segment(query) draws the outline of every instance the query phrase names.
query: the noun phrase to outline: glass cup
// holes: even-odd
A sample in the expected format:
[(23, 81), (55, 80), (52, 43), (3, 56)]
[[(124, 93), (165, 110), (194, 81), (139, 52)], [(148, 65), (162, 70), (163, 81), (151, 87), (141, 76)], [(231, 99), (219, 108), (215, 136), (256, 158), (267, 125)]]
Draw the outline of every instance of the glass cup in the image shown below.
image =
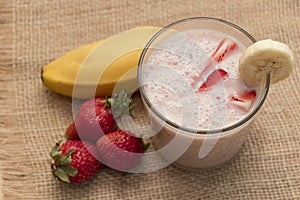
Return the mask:
[[(259, 85), (256, 99), (251, 109), (246, 116), (230, 125), (226, 126), (216, 126), (212, 122), (209, 129), (193, 129), (183, 125), (182, 124), (197, 122), (198, 115), (190, 115), (189, 110), (194, 110), (192, 106), (182, 109), (182, 119), (183, 123), (179, 124), (173, 121), (166, 116), (161, 108), (153, 103), (149, 97), (149, 93), (146, 88), (149, 83), (145, 83), (144, 76), (152, 65), (158, 63), (149, 63), (148, 57), (154, 52), (161, 51), (160, 44), (169, 39), (171, 35), (176, 34), (180, 35), (183, 31), (195, 29), (218, 31), (223, 33), (233, 38), (241, 43), (246, 47), (254, 43), (255, 39), (251, 35), (241, 28), (234, 24), (220, 19), (201, 17), (197, 17), (180, 20), (167, 26), (158, 32), (149, 42), (143, 51), (139, 62), (138, 73), (138, 80), (142, 99), (150, 118), (150, 123), (155, 133), (152, 137), (153, 142), (163, 159), (170, 163), (182, 168), (192, 170), (196, 170), (214, 167), (226, 162), (234, 157), (240, 150), (244, 142), (249, 131), (249, 128), (259, 110), (260, 110), (267, 96), (270, 82), (270, 75), (267, 73), (265, 78)], [(189, 100), (182, 95), (177, 97), (181, 103)], [(215, 118), (222, 116), (223, 112), (219, 111), (218, 116), (212, 116)], [(187, 37), (187, 41), (179, 45), (189, 45), (189, 41)], [(162, 77), (168, 78), (168, 74), (161, 74)], [(165, 78), (158, 78), (163, 82)]]

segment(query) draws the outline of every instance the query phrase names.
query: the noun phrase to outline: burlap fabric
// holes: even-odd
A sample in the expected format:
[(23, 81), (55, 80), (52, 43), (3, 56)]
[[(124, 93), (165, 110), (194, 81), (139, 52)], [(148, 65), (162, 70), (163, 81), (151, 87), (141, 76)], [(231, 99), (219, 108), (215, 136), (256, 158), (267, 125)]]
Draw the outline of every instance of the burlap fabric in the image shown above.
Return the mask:
[[(0, 199), (148, 199), (300, 199), (300, 130), (299, 126), (300, 116), (300, 78), (299, 71), (300, 39), (299, 35), (300, 25), (300, 0), (242, 0), (238, 1), (224, 0), (191, 0), (187, 1), (177, 0), (154, 1), (134, 0), (129, 1), (115, 0), (63, 0), (0, 0), (0, 104), (1, 108), (0, 129)], [(58, 95), (46, 89), (41, 83), (40, 74), (41, 67), (74, 48), (136, 26), (143, 25), (163, 26), (180, 19), (194, 16), (207, 16), (221, 18), (240, 25), (258, 39), (270, 38), (287, 43), (294, 51), (296, 67), (293, 75), (287, 80), (272, 86), (267, 101), (251, 129), (251, 133), (237, 158), (221, 168), (200, 173), (188, 172), (171, 166), (152, 173), (142, 174), (127, 174), (105, 169), (90, 182), (80, 185), (69, 185), (63, 184), (54, 179), (51, 173), (48, 153), (55, 142), (61, 139), (66, 128), (72, 119), (70, 98)], [(142, 123), (145, 119), (142, 110), (139, 115)]]

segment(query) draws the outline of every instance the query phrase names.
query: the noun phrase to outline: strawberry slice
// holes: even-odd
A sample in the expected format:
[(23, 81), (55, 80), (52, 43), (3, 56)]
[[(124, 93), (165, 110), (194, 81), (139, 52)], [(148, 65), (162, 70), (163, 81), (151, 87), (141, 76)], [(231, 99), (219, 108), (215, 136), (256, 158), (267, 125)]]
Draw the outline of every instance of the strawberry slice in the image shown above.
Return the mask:
[(228, 55), (230, 51), (234, 50), (237, 46), (237, 44), (232, 40), (228, 38), (223, 38), (218, 45), (216, 49), (212, 55), (208, 63), (203, 69), (199, 76), (196, 79), (195, 77), (195, 81), (193, 84), (194, 87), (200, 84), (198, 83), (201, 82), (202, 79), (208, 72), (212, 68), (213, 64), (217, 62), (218, 63), (222, 61)]
[(256, 91), (253, 90), (236, 96), (232, 96), (230, 100), (230, 102), (237, 106), (243, 110), (245, 111), (249, 111), (253, 103), (256, 96)]
[(221, 69), (217, 69), (213, 71), (208, 77), (204, 83), (200, 86), (199, 91), (205, 91), (209, 89), (209, 88), (225, 78), (228, 74), (225, 70)]
[(230, 51), (235, 49), (237, 45), (234, 41), (228, 38), (223, 38), (225, 39), (222, 39), (217, 48), (213, 54), (211, 59), (214, 61), (219, 62), (221, 62), (224, 58)]

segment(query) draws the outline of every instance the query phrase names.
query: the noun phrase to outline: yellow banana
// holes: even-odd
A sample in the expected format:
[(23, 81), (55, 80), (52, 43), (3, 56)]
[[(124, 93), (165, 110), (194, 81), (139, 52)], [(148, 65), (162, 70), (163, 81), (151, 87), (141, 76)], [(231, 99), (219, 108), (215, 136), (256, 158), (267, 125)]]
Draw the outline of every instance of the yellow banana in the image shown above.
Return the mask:
[[(158, 32), (161, 28), (157, 27), (145, 27), (147, 26), (134, 28), (103, 40), (86, 45), (72, 51), (43, 67), (41, 76), (43, 82), (46, 87), (56, 92), (70, 97), (81, 98), (89, 98), (95, 96), (111, 96), (117, 83), (122, 86), (122, 89), (127, 89), (130, 91), (137, 88), (137, 79), (136, 68), (138, 65), (139, 58), (144, 47), (154, 34)], [(126, 74), (125, 78), (119, 79)]]

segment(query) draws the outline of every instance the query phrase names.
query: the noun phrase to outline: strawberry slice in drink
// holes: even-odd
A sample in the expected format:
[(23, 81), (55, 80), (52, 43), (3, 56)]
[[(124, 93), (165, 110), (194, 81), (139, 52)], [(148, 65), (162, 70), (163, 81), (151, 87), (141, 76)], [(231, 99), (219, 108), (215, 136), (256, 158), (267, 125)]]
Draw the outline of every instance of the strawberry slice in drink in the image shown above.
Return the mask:
[(221, 69), (217, 69), (215, 70), (209, 75), (204, 83), (200, 86), (199, 91), (205, 91), (207, 90), (212, 86), (216, 84), (225, 78), (228, 74), (225, 70)]
[(203, 77), (206, 77), (206, 74), (209, 73), (209, 72), (214, 65), (214, 63), (218, 63), (222, 61), (229, 53), (237, 47), (237, 44), (232, 40), (228, 38), (223, 38), (219, 43), (216, 49), (212, 55), (208, 63), (203, 69), (199, 76), (196, 78), (195, 79), (195, 83), (194, 81), (193, 86), (197, 88)]
[(249, 111), (253, 103), (256, 96), (256, 93), (253, 89), (252, 91), (246, 92), (242, 94), (236, 96), (232, 96), (230, 100), (231, 103), (237, 106), (243, 110), (245, 111)]
[(234, 41), (228, 38), (223, 38), (225, 39), (222, 39), (217, 48), (213, 54), (211, 58), (211, 60), (218, 62), (220, 62), (227, 56), (229, 52), (235, 49), (237, 45)]

